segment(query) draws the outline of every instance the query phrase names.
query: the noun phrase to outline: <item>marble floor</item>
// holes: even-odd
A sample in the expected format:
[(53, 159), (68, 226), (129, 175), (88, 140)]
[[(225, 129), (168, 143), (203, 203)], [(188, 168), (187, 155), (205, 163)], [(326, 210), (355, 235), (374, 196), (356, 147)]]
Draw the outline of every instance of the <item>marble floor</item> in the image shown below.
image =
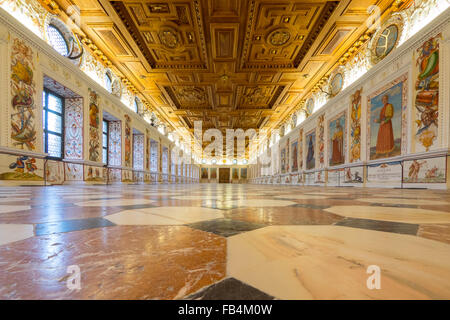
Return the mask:
[[(0, 188), (0, 299), (450, 299), (450, 192), (429, 190), (338, 188), (221, 184), (197, 184), (193, 185), (153, 185), (69, 186)], [(369, 289), (368, 280), (372, 275), (369, 266), (378, 266), (380, 287)]]

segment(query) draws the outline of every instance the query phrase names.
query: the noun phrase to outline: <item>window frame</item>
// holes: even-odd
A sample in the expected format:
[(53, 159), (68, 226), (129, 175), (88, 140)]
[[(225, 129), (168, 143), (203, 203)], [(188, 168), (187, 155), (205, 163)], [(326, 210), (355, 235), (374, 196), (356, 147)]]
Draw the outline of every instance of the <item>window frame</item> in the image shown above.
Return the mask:
[[(106, 162), (103, 162), (104, 167), (109, 165), (109, 121), (105, 119), (103, 119), (102, 122), (102, 142), (103, 144), (103, 136), (106, 135), (106, 146), (104, 146), (102, 145), (102, 151), (105, 150), (106, 150)], [(106, 122), (106, 132), (104, 132), (104, 125)], [(103, 156), (103, 151), (102, 153), (102, 158)], [(104, 160), (103, 158), (102, 160)]]
[[(45, 96), (44, 101), (43, 110), (45, 113), (45, 121), (43, 121), (44, 148), (44, 152), (48, 155), (48, 137), (49, 133), (53, 135), (59, 136), (61, 139), (61, 157), (57, 157), (49, 155), (46, 156), (46, 159), (62, 161), (64, 159), (65, 133), (65, 98), (61, 96), (53, 91), (46, 88), (44, 88), (43, 92)], [(61, 133), (53, 132), (55, 131), (48, 130), (48, 113), (51, 113), (61, 117)], [(48, 109), (48, 100), (49, 94), (61, 100), (61, 113)]]

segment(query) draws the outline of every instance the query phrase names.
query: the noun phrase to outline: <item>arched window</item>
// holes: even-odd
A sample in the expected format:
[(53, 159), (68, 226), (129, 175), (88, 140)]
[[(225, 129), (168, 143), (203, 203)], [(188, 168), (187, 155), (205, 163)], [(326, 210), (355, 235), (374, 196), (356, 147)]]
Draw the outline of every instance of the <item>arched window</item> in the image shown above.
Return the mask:
[(112, 79), (111, 75), (107, 72), (105, 75), (105, 83), (107, 91), (111, 93), (112, 91)]
[(61, 31), (55, 25), (51, 24), (50, 24), (47, 29), (49, 41), (52, 47), (59, 53), (64, 56), (68, 56), (69, 54), (69, 50), (67, 42)]
[(139, 110), (139, 101), (137, 97), (134, 99), (133, 111), (134, 110), (137, 114)]

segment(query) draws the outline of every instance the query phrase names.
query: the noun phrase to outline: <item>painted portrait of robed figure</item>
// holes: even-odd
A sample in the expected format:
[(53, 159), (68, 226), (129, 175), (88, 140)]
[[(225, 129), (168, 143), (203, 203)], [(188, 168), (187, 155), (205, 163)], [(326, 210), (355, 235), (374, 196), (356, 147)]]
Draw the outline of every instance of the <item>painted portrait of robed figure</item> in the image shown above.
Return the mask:
[(314, 131), (306, 136), (307, 148), (306, 168), (309, 169), (314, 169), (315, 167), (315, 144), (316, 136)]
[(402, 108), (403, 100), (402, 95), (404, 82), (400, 82), (376, 96), (370, 99), (370, 158), (371, 160), (375, 159), (393, 157), (401, 154), (402, 115)]
[(345, 137), (344, 131), (345, 125), (345, 116), (344, 114), (329, 122), (329, 138), (330, 144), (329, 153), (330, 157), (329, 161), (330, 165), (337, 165), (345, 163), (344, 141)]

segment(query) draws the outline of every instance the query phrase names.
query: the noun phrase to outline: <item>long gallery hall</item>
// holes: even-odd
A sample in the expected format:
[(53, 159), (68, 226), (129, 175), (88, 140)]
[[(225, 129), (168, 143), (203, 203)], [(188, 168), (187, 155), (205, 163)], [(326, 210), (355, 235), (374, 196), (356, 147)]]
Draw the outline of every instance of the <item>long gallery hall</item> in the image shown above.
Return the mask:
[(189, 309), (194, 300), (277, 300), (343, 300), (450, 300), (450, 0), (87, 0), (0, 0), (0, 300), (184, 300), (179, 314), (201, 314), (205, 309)]

